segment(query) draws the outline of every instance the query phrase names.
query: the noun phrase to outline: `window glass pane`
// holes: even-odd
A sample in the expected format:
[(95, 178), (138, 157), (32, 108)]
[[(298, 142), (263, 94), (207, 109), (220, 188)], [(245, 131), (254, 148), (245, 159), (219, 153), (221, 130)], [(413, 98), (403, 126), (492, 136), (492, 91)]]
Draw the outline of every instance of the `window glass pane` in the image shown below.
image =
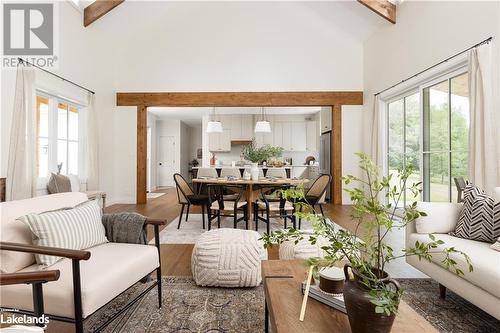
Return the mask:
[[(388, 117), (389, 129), (388, 136), (389, 150), (389, 154), (398, 154), (404, 152), (404, 100), (402, 99), (396, 101), (389, 104), (388, 109)], [(402, 163), (399, 168), (403, 167)]]
[(41, 177), (46, 177), (48, 174), (48, 139), (46, 138), (39, 138), (37, 141), (37, 164), (38, 176)]
[(437, 202), (449, 202), (449, 189), (450, 184), (449, 173), (449, 161), (448, 159), (449, 155), (448, 151), (443, 153), (431, 153), (425, 155), (429, 155), (429, 162), (430, 168), (429, 172), (430, 176), (429, 183), (429, 187), (430, 201)]
[[(420, 161), (420, 151), (412, 152), (405, 155), (406, 157), (406, 166), (412, 166), (413, 172), (407, 181), (406, 198), (406, 204), (410, 204), (412, 202), (421, 200), (421, 193), (414, 194), (409, 188), (414, 184), (421, 182)], [(422, 187), (420, 184), (419, 188), (422, 189)]]
[(48, 99), (44, 97), (38, 96), (37, 97), (37, 136), (46, 137), (50, 136), (49, 135), (48, 128), (48, 119), (49, 115), (48, 104)]
[(75, 107), (70, 107), (68, 114), (69, 119), (68, 120), (68, 138), (71, 140), (78, 140), (78, 111)]
[(67, 141), (63, 140), (57, 140), (57, 163), (58, 167), (61, 163), (62, 164), (61, 173), (63, 174), (67, 174)]
[(67, 128), (68, 124), (67, 111), (67, 105), (60, 103), (58, 105), (57, 124), (58, 122), (58, 139), (67, 139)]
[[(400, 184), (400, 180), (398, 176), (398, 169), (401, 169), (404, 163), (404, 154), (400, 154), (394, 153), (390, 155), (389, 156), (389, 167), (388, 174), (393, 176), (392, 177), (390, 183), (391, 187), (396, 186), (399, 188)], [(402, 207), (404, 204), (404, 196), (401, 201), (398, 203), (398, 207)], [(394, 204), (391, 199), (391, 204)]]
[(457, 77), (451, 79), (451, 150), (461, 150), (465, 151), (468, 150), (469, 118), (469, 101), (468, 78), (467, 72)]
[[(411, 154), (420, 152), (420, 129), (421, 125), (419, 104), (420, 104), (419, 97), (420, 99), (420, 94), (416, 93), (405, 98), (405, 143), (406, 153)], [(416, 164), (415, 167), (419, 167)]]
[(441, 152), (449, 150), (449, 138), (448, 134), (449, 130), (449, 84), (447, 80), (424, 89), (424, 151)]
[(73, 174), (77, 175), (78, 173), (78, 142), (74, 142), (70, 141), (68, 143), (68, 174)]

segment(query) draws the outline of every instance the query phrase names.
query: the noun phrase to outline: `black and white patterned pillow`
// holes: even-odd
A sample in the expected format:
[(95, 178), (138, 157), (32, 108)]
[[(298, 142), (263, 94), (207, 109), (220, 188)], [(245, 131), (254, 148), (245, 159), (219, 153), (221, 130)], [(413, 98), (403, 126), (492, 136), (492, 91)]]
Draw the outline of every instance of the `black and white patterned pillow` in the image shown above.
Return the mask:
[(493, 198), (485, 194), (483, 190), (472, 184), (468, 184), (464, 190), (464, 198), (462, 211), (460, 212), (455, 231), (449, 233), (456, 237), (492, 243), (500, 236), (500, 202), (496, 202)]

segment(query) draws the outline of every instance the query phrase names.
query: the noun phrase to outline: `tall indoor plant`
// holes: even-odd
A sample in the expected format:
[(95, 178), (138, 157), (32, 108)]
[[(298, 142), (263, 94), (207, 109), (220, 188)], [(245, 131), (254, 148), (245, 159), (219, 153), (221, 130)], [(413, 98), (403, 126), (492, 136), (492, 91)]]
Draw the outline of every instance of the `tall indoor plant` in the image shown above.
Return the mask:
[[(413, 168), (408, 167), (397, 172), (397, 177), (393, 175), (379, 177), (379, 168), (364, 153), (359, 153), (359, 166), (363, 174), (363, 179), (350, 175), (343, 178), (346, 185), (357, 184), (357, 187), (345, 189), (353, 202), (353, 212), (352, 217), (355, 222), (354, 232), (347, 230), (336, 230), (333, 223), (319, 214), (315, 214), (306, 200), (302, 189), (293, 189), (281, 191), (281, 195), (295, 202), (298, 217), (308, 220), (313, 225), (314, 233), (308, 237), (310, 243), (315, 244), (318, 237), (324, 237), (329, 243), (322, 248), (325, 254), (323, 258), (311, 258), (306, 263), (316, 268), (331, 267), (341, 260), (348, 261), (344, 268), (346, 279), (344, 290), (344, 298), (352, 331), (356, 333), (361, 332), (389, 332), (397, 312), (402, 293), (397, 282), (391, 278), (385, 271), (386, 264), (395, 259), (407, 256), (413, 256), (430, 261), (434, 253), (444, 254), (443, 264), (450, 270), (459, 275), (464, 274), (449, 254), (457, 253), (463, 256), (468, 265), (469, 272), (473, 269), (468, 255), (451, 247), (438, 251), (438, 246), (445, 243), (429, 233), (430, 241), (427, 243), (417, 242), (400, 254), (396, 254), (386, 240), (386, 235), (396, 228), (403, 228), (425, 214), (417, 209), (417, 201), (399, 209), (405, 190), (416, 195), (420, 192), (420, 183), (408, 184)], [(299, 231), (294, 229), (283, 230), (263, 235), (266, 247), (289, 240), (299, 241), (306, 236)], [(352, 281), (347, 273), (350, 268), (354, 276)], [(358, 236), (363, 229), (362, 241)]]

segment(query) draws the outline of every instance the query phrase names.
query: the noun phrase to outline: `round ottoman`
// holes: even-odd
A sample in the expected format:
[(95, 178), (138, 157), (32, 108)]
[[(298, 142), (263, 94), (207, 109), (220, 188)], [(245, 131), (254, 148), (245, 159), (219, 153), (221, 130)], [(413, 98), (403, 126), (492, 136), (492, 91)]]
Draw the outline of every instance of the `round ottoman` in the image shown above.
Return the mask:
[(306, 236), (295, 245), (295, 241), (287, 241), (281, 244), (279, 248), (279, 257), (281, 260), (304, 259), (308, 259), (314, 257), (324, 257), (324, 252), (321, 247), (328, 245), (328, 241), (323, 237), (318, 237), (315, 245), (310, 244), (308, 234), (312, 234), (312, 232), (309, 233), (306, 231), (302, 233)]
[(197, 285), (204, 286), (231, 287), (251, 287), (258, 286), (261, 282), (261, 260), (267, 260), (267, 251), (264, 247), (260, 237), (259, 233), (249, 230), (223, 228), (209, 231), (202, 234), (195, 244), (192, 254), (191, 263), (193, 278)]

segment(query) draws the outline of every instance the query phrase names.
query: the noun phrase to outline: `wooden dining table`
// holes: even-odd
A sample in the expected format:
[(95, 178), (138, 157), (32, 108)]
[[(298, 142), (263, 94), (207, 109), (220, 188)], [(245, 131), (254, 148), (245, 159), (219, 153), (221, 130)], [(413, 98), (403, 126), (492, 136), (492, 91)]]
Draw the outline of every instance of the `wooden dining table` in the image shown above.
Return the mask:
[[(251, 208), (253, 203), (257, 200), (258, 196), (256, 192), (255, 186), (261, 187), (267, 185), (271, 186), (282, 185), (299, 185), (308, 183), (310, 181), (307, 179), (281, 178), (270, 179), (266, 178), (261, 178), (258, 180), (249, 180), (241, 179), (229, 180), (226, 178), (221, 177), (219, 178), (196, 178), (192, 179), (192, 182), (199, 185), (205, 184), (228, 185), (246, 185), (246, 199), (249, 207), (248, 212), (249, 224), (249, 228), (253, 230), (253, 213)], [(198, 193), (202, 187), (198, 186)]]

